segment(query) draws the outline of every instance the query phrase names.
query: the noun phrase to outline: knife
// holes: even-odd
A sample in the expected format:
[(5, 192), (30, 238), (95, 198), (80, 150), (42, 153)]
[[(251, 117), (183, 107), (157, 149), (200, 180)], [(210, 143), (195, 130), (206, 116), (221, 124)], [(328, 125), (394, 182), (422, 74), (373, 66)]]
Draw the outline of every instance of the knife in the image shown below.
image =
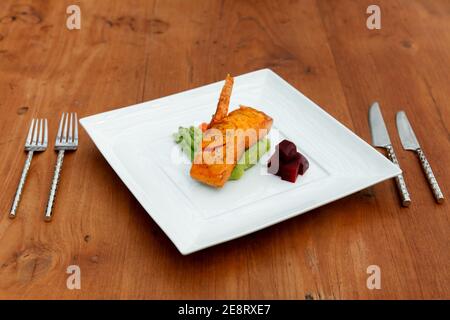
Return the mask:
[[(400, 167), (391, 142), (389, 136), (385, 123), (382, 116), (380, 108), (378, 102), (374, 102), (370, 108), (369, 113), (369, 121), (371, 129), (372, 137), (372, 142), (373, 146), (378, 147), (385, 148), (387, 151), (387, 157), (396, 165)], [(410, 205), (411, 201), (409, 193), (407, 189), (402, 173), (395, 178), (398, 190), (401, 196), (402, 206), (407, 207)]]
[(397, 112), (396, 119), (398, 132), (404, 149), (414, 151), (418, 155), (423, 169), (433, 192), (435, 198), (438, 203), (443, 203), (444, 197), (439, 186), (428, 161), (424, 153), (421, 148), (413, 130), (404, 111)]

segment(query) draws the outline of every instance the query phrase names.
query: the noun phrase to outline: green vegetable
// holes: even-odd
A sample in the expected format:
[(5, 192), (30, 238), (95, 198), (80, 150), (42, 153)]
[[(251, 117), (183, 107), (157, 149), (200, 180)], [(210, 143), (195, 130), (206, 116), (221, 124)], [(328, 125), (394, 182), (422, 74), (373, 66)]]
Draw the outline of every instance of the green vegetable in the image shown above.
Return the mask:
[(233, 170), (231, 175), (229, 179), (230, 180), (239, 180), (243, 175), (245, 171), (245, 166), (243, 165), (238, 164)]
[(174, 141), (179, 144), (184, 153), (188, 156), (191, 161), (194, 161), (195, 154), (198, 150), (201, 144), (202, 138), (202, 131), (198, 128), (192, 126), (189, 128), (179, 127), (178, 132), (173, 135)]
[[(270, 139), (264, 138), (247, 150), (238, 162), (231, 175), (229, 180), (239, 180), (243, 176), (244, 172), (254, 166), (261, 158), (264, 154), (270, 150)], [(188, 128), (180, 127), (177, 133), (173, 134), (174, 141), (179, 144), (184, 153), (193, 161), (196, 153), (200, 148), (203, 134), (200, 128), (192, 126)]]
[(254, 166), (261, 158), (264, 154), (270, 150), (270, 139), (264, 138), (247, 150), (238, 162), (231, 175), (229, 180), (238, 180), (242, 177), (244, 172)]
[(191, 146), (186, 140), (182, 140), (179, 144), (183, 152), (188, 156), (191, 161), (191, 163), (194, 159), (194, 152), (191, 147)]
[(203, 133), (200, 128), (199, 128), (192, 126), (191, 125), (190, 130), (191, 135), (193, 142), (194, 152), (197, 152), (200, 148), (203, 136)]
[(174, 141), (178, 144), (182, 141), (182, 137), (179, 132), (173, 134)]

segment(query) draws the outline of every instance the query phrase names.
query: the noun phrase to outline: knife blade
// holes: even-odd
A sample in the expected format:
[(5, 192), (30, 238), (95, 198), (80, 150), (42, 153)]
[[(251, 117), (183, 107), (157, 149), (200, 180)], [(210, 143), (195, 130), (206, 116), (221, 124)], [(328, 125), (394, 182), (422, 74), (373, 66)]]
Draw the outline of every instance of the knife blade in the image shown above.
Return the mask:
[(381, 113), (380, 107), (378, 102), (374, 102), (369, 111), (369, 119), (372, 137), (372, 144), (377, 147), (381, 147), (385, 148), (391, 144), (389, 136), (383, 117)]
[(419, 143), (410, 123), (404, 111), (397, 112), (396, 119), (398, 132), (404, 149), (407, 150), (414, 151), (418, 156), (422, 166), (422, 168), (426, 176), (435, 198), (438, 203), (444, 203), (444, 197), (442, 192), (435, 177), (431, 167)]
[[(378, 102), (374, 102), (369, 110), (369, 121), (371, 130), (372, 138), (372, 144), (376, 147), (381, 147), (387, 149), (387, 157), (396, 165), (400, 168), (399, 163), (394, 151), (383, 117), (381, 113), (380, 107)], [(411, 201), (409, 193), (402, 173), (395, 178), (397, 186), (401, 199), (402, 206), (407, 207), (410, 205)]]
[(403, 111), (399, 111), (396, 116), (397, 127), (401, 142), (405, 150), (410, 150), (415, 151), (421, 147), (410, 124), (405, 112)]

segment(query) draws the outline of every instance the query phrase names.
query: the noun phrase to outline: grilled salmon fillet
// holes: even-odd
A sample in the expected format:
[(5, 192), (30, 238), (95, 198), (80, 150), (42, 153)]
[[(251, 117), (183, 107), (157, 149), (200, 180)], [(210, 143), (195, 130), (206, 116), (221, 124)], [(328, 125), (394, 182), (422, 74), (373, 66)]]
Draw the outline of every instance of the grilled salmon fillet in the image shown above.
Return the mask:
[(228, 76), (220, 98), (216, 113), (203, 137), (201, 151), (196, 156), (190, 172), (192, 178), (208, 185), (218, 188), (223, 187), (228, 180), (239, 159), (240, 159), (245, 151), (267, 135), (272, 126), (273, 120), (264, 113), (253, 108), (245, 106), (240, 106), (240, 108), (228, 114), (229, 95), (231, 95), (231, 89), (233, 82), (232, 78)]

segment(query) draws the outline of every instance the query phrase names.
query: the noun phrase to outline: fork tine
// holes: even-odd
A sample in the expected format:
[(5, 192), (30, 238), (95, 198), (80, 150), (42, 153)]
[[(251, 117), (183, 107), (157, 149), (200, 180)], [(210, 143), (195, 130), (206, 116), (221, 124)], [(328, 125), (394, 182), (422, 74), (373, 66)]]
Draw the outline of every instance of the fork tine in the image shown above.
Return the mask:
[(64, 126), (62, 138), (61, 142), (64, 143), (68, 142), (67, 141), (67, 135), (69, 115), (70, 114), (66, 113), (64, 124)]
[(74, 143), (77, 144), (78, 142), (78, 128), (77, 113), (74, 113), (74, 119), (75, 117), (74, 122)]
[(38, 118), (35, 122), (34, 133), (33, 132), (32, 144), (35, 145), (36, 145), (37, 141), (38, 130), (39, 126), (39, 120)]
[(56, 139), (56, 143), (59, 143), (61, 140), (61, 138), (63, 126), (65, 113), (63, 113), (61, 118), (59, 126), (57, 135)]
[(66, 142), (71, 143), (74, 141), (72, 140), (73, 136), (72, 132), (73, 130), (73, 113), (70, 113), (69, 130), (68, 137), (68, 141)]
[(48, 145), (48, 124), (47, 119), (45, 119), (44, 124), (44, 136), (43, 145), (46, 146)]
[(42, 145), (43, 139), (42, 141), (43, 137), (43, 119), (40, 119), (39, 137), (37, 143), (38, 145)]
[(32, 119), (32, 120), (29, 130), (26, 142), (27, 145), (31, 144), (31, 142), (33, 130), (35, 119)]

